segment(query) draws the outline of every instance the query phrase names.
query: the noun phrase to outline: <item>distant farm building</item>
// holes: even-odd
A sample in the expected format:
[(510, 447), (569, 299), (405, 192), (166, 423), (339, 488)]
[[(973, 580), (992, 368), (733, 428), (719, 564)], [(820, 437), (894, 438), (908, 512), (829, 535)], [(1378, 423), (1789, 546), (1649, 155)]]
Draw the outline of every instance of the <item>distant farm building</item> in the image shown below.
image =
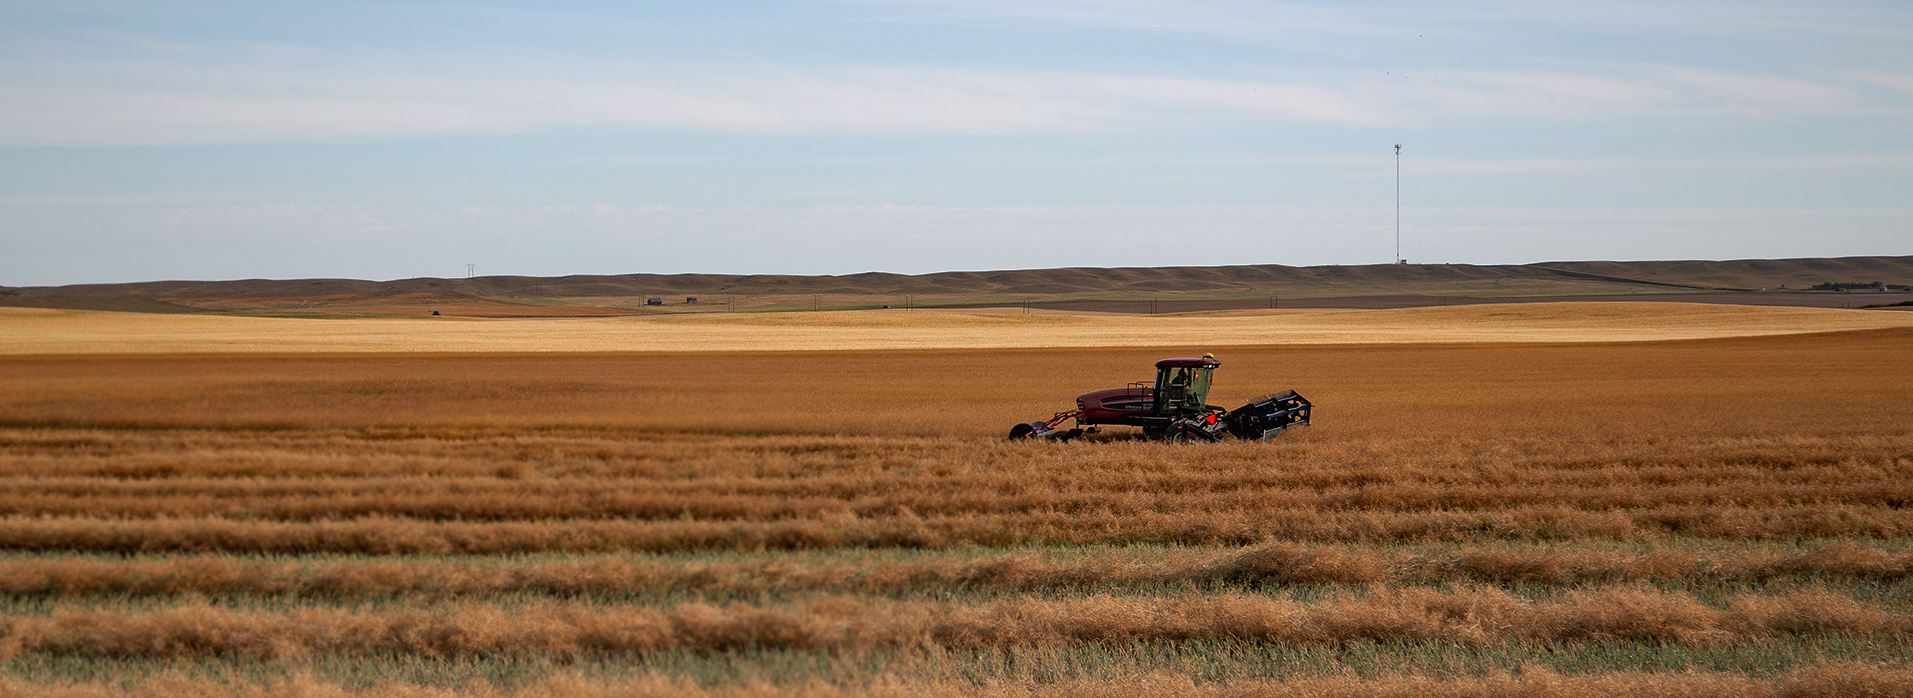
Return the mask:
[(664, 305), (662, 298), (656, 297), (652, 297), (646, 299), (646, 306), (660, 306)]

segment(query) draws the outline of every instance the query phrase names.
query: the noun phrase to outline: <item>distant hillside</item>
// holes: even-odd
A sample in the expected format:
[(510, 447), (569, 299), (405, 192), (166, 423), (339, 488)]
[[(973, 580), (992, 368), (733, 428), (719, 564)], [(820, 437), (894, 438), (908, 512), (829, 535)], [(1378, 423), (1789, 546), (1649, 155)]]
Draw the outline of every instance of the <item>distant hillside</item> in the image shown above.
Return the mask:
[(394, 303), (420, 308), (445, 299), (463, 299), (470, 308), (501, 304), (535, 314), (531, 308), (588, 304), (629, 311), (648, 297), (663, 297), (679, 304), (688, 296), (761, 298), (830, 295), (837, 305), (903, 296), (942, 305), (985, 303), (1010, 299), (1029, 301), (1162, 298), (1172, 300), (1243, 299), (1279, 296), (1291, 299), (1440, 296), (1453, 298), (1691, 293), (1714, 291), (1800, 290), (1822, 282), (1874, 282), (1913, 284), (1913, 256), (1767, 260), (1637, 262), (1557, 262), (1521, 265), (1386, 265), (1293, 267), (1278, 265), (1140, 268), (1074, 268), (916, 274), (867, 273), (837, 276), (683, 274), (582, 275), (559, 277), (488, 276), (472, 278), (421, 278), (379, 282), (345, 279), (178, 281), (0, 289), (0, 305), (166, 312), (371, 308)]
[(1804, 290), (1816, 284), (1831, 282), (1883, 282), (1902, 285), (1913, 285), (1913, 256), (1893, 257), (1862, 257), (1767, 260), (1620, 262), (1568, 262), (1546, 263), (1530, 266), (1672, 284), (1752, 290), (1787, 288), (1793, 290)]
[(25, 296), (185, 298), (290, 296), (354, 294), (457, 293), (491, 297), (580, 297), (661, 294), (990, 294), (1035, 295), (1142, 292), (1227, 292), (1279, 286), (1313, 287), (1374, 285), (1378, 288), (1402, 283), (1508, 279), (1560, 278), (1561, 274), (1532, 266), (1403, 265), (1290, 267), (1279, 265), (1211, 267), (1115, 268), (1074, 268), (940, 273), (909, 275), (876, 272), (835, 276), (679, 274), (582, 275), (559, 277), (488, 276), (472, 278), (420, 278), (381, 282), (341, 279), (206, 281), (172, 281), (17, 289)]

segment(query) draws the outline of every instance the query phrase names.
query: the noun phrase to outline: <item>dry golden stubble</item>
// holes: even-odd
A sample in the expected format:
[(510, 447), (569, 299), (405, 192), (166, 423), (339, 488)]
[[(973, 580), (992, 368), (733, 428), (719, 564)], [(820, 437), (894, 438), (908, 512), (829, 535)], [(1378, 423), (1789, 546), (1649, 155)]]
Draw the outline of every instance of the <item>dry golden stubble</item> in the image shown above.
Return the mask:
[(752, 593), (795, 591), (895, 592), (955, 587), (1021, 589), (1082, 587), (1116, 583), (1167, 583), (1187, 580), (1373, 582), (1379, 570), (1373, 559), (1291, 546), (1274, 546), (1230, 556), (1176, 555), (1165, 561), (1147, 562), (1088, 559), (1053, 561), (1029, 554), (977, 559), (930, 559), (910, 561), (797, 563), (783, 558), (746, 563), (671, 562), (617, 557), (494, 563), (480, 560), (383, 559), (304, 562), (189, 556), (160, 559), (15, 559), (0, 561), (0, 591), (13, 594), (88, 595), (261, 595), (357, 598), (424, 593), (451, 596), (523, 593), (563, 596), (674, 591)]
[(351, 688), (302, 674), (275, 681), (232, 682), (171, 673), (129, 685), (118, 680), (52, 685), (0, 678), (0, 696), (46, 698), (644, 698), (835, 698), (846, 696), (957, 698), (1047, 698), (1053, 696), (1100, 698), (1419, 698), (1430, 696), (1461, 698), (1860, 698), (1905, 698), (1913, 695), (1913, 672), (1843, 661), (1818, 665), (1766, 680), (1719, 672), (1608, 672), (1564, 675), (1538, 666), (1465, 678), (1306, 676), (1226, 682), (1199, 682), (1184, 674), (1158, 673), (1112, 679), (1075, 679), (1035, 685), (953, 679), (927, 681), (877, 677), (843, 685), (816, 681), (782, 684), (758, 680), (704, 687), (689, 679), (653, 673), (632, 678), (608, 679), (567, 672), (520, 687), (501, 687), (482, 682), (450, 687), (391, 682)]
[[(1066, 407), (1069, 395), (1141, 376), (1164, 350), (951, 353), (885, 352), (745, 356), (197, 357), (0, 360), (0, 479), (14, 501), (81, 516), (0, 518), (0, 544), (38, 550), (436, 552), (754, 549), (1122, 542), (1245, 544), (1274, 534), (1305, 541), (1679, 540), (1906, 537), (1913, 519), (1888, 487), (1913, 469), (1913, 433), (1902, 420), (1913, 400), (1902, 333), (1805, 338), (1608, 346), (1331, 347), (1227, 350), (1218, 395), (1223, 402), (1290, 386), (1318, 401), (1318, 425), (1264, 444), (1186, 450), (1131, 443), (1056, 445), (992, 443), (1006, 424)], [(1865, 632), (1903, 638), (1903, 618), (1828, 592), (1742, 597), (1698, 607), (1691, 597), (1625, 589), (1578, 589), (1584, 596), (1506, 611), (1490, 596), (1358, 608), (1320, 604), (1316, 635), (1470, 638), (1508, 638), (1507, 619), (1531, 613), (1561, 638), (1677, 637), (1684, 642)], [(1567, 585), (1701, 578), (1743, 562), (1748, 574), (1840, 574), (1876, 580), (1905, 575), (1902, 556), (1859, 545), (1767, 560), (1707, 558), (1666, 550), (1620, 559), (1573, 550), (1507, 558), (1498, 547), (1415, 561), (1362, 551), (1330, 565), (1318, 549), (1242, 550), (1237, 560), (1195, 559), (1169, 573), (1246, 579), (1283, 575), (1356, 584), (1380, 563), (1381, 577)], [(1212, 599), (1164, 619), (1121, 603), (1066, 608), (1011, 601), (989, 642), (1103, 642), (1131, 622), (1157, 635), (1265, 627), (1269, 610)], [(529, 621), (465, 601), (470, 627), (403, 616), (350, 618), (355, 636), (396, 618), (420, 647), (565, 647), (581, 634), (561, 612)], [(701, 638), (769, 637), (800, 644), (884, 614), (855, 600), (817, 612), (828, 633), (810, 626), (809, 606), (671, 608)], [(247, 624), (283, 616), (226, 612), (154, 651), (185, 657), (245, 633), (249, 656), (324, 652)], [(963, 583), (1022, 585), (1157, 573), (1054, 565), (1014, 556), (951, 572)], [(652, 521), (563, 519), (591, 501), (579, 491), (651, 486), (689, 504)], [(405, 563), (375, 560), (298, 582), (313, 593), (370, 595), (417, 580)], [(143, 568), (146, 588), (233, 588), (258, 571), (185, 561), (177, 568)], [(412, 514), (489, 520), (328, 519), (320, 512), (381, 511), (380, 487), (430, 501)], [(80, 590), (93, 582), (59, 572), (36, 583)], [(147, 520), (95, 518), (113, 507), (159, 515)], [(625, 568), (549, 570), (550, 574), (620, 575)], [(159, 616), (94, 616), (101, 628)], [(942, 577), (912, 569), (910, 581), (874, 584), (936, 584)], [(689, 572), (669, 584), (715, 584)], [(1286, 495), (1310, 508), (1268, 508)], [(168, 518), (167, 512), (218, 512), (216, 517)], [(941, 626), (967, 638), (975, 623)], [(474, 571), (468, 589), (495, 584)]]
[[(33, 420), (80, 408), (94, 419), (144, 419), (153, 410), (217, 424), (305, 404), (325, 420), (359, 424), (347, 429), (199, 432), (11, 429), (0, 444), (0, 473), (14, 475), (0, 508), (17, 514), (308, 520), (383, 515), (396, 522), (342, 524), (416, 530), (415, 519), (492, 520), (607, 518), (694, 519), (695, 527), (661, 523), (646, 533), (586, 534), (578, 544), (521, 527), (460, 531), (506, 541), (493, 546), (406, 534), (418, 543), (366, 545), (366, 551), (591, 549), (902, 544), (1135, 541), (1229, 543), (1282, 534), (1308, 540), (1414, 540), (1471, 535), (1520, 538), (1658, 535), (1737, 537), (1901, 535), (1913, 437), (1893, 408), (1913, 393), (1892, 336), (1846, 336), (1606, 346), (1243, 349), (1228, 366), (1249, 373), (1295, 370), (1328, 392), (1305, 386), (1336, 418), (1269, 443), (1182, 450), (1150, 444), (999, 444), (975, 438), (660, 436), (629, 415), (670, 415), (674, 431), (699, 431), (718, 412), (727, 424), (796, 431), (830, 427), (836, 413), (885, 431), (959, 424), (1041, 392), (1045, 400), (1103, 366), (1146, 362), (1159, 351), (833, 354), (704, 356), (159, 358), (6, 360), (0, 380), (13, 389), (0, 411)], [(1777, 409), (1770, 396), (1831, 391), (1850, 397), (1805, 410)], [(381, 427), (375, 423), (407, 414), (430, 421), (480, 416), (479, 426)], [(264, 543), (258, 534), (231, 529), (247, 549), (327, 550), (340, 544)], [(560, 433), (537, 420), (574, 414), (551, 399), (594, 412)], [(674, 400), (707, 392), (724, 408), (674, 409)], [(218, 549), (198, 540), (143, 549)], [(753, 523), (719, 531), (712, 518)], [(1027, 375), (1030, 362), (1058, 368)], [(201, 524), (163, 523), (147, 532)], [(1816, 360), (1836, 348), (1842, 362)]]
[(1571, 586), (1649, 581), (1666, 584), (1754, 583), (1784, 577), (1807, 576), (1832, 580), (1899, 580), (1913, 574), (1913, 554), (1891, 552), (1845, 540), (1790, 554), (1766, 549), (1716, 555), (1668, 549), (1641, 554), (1543, 549), (1463, 549), (1440, 556), (1275, 543), (1229, 551), (1171, 549), (1142, 559), (1115, 549), (1091, 558), (1060, 559), (1034, 554), (894, 560), (765, 560), (713, 562), (614, 557), (513, 561), (461, 559), (267, 560), (198, 555), (125, 559), (20, 557), (0, 560), (0, 594), (67, 596), (287, 596), (344, 600), (419, 595), (455, 597), (526, 593), (561, 597), (672, 592), (746, 594), (802, 592), (931, 594), (956, 588), (1025, 591), (1218, 582), (1233, 585), (1418, 583), (1445, 582)]
[[(193, 355), (0, 358), (0, 425), (35, 426), (467, 429), (624, 429), (658, 433), (756, 434), (1001, 435), (1012, 424), (1070, 408), (1073, 395), (1149, 377), (1155, 359), (1207, 349), (1194, 347), (1029, 350), (537, 355)], [(1761, 437), (1906, 434), (1903, 415), (1913, 411), (1913, 372), (1906, 368), (1903, 348), (1913, 329), (1823, 335), (1635, 344), (1236, 347), (1225, 350), (1212, 401), (1228, 407), (1260, 394), (1293, 387), (1317, 402), (1321, 424), (1352, 435), (1381, 434), (1402, 445), (1422, 437), (1597, 435)]]
[(506, 608), (461, 603), (435, 610), (303, 608), (282, 612), (250, 612), (197, 603), (143, 612), (102, 609), (59, 609), (46, 616), (9, 615), (0, 629), (0, 652), (163, 658), (234, 656), (264, 660), (313, 654), (398, 654), (437, 658), (503, 653), (577, 656), (676, 649), (705, 651), (747, 648), (786, 648), (837, 652), (890, 647), (996, 648), (1218, 640), (1306, 645), (1356, 642), (1569, 642), (1581, 640), (1664, 641), (1703, 644), (1806, 633), (1843, 633), (1859, 636), (1904, 637), (1913, 627), (1913, 618), (1891, 615), (1824, 591), (1729, 598), (1727, 610), (1711, 608), (1689, 595), (1639, 588), (1571, 592), (1557, 600), (1528, 602), (1493, 588), (1442, 591), (1383, 586), (1362, 596), (1348, 595), (1305, 603), (1279, 597), (1230, 593), (1163, 598), (1098, 596), (1061, 600), (1007, 600), (974, 605), (829, 597), (775, 606), (689, 603), (667, 608), (583, 605), (563, 602), (525, 603)]
[[(95, 429), (0, 431), (0, 515), (226, 519), (312, 521), (375, 517), (438, 521), (679, 520), (776, 523), (810, 522), (841, 530), (845, 521), (950, 533), (985, 518), (1034, 524), (1073, 517), (1114, 523), (1127, 536), (1154, 529), (1181, 541), (1242, 541), (1244, 533), (1413, 538), (1416, 527), (1482, 526), (1489, 535), (1533, 536), (1628, 535), (1660, 531), (1711, 536), (1731, 526), (1752, 525), (1742, 537), (1798, 533), (1895, 535), (1894, 516), (1913, 495), (1913, 435), (1752, 439), (1691, 436), (1672, 444), (1664, 438), (1419, 438), (1391, 449), (1371, 434), (1332, 444), (1322, 432), (1304, 432), (1277, 443), (1190, 449), (1150, 443), (1016, 444), (957, 438), (892, 440), (874, 437), (662, 437), (621, 433), (491, 436), (469, 443), (409, 435), (321, 432), (164, 432), (153, 440), (190, 441), (190, 450), (157, 458), (126, 452), (99, 453), (116, 435)], [(1827, 519), (1786, 528), (1748, 519), (1747, 510), (1763, 507), (1778, 515)], [(1311, 510), (1364, 530), (1338, 534), (1295, 517)], [(1200, 520), (1205, 526), (1138, 524), (1178, 516)], [(359, 472), (338, 472), (335, 463), (359, 462)], [(401, 466), (425, 459), (436, 472)], [(387, 465), (402, 475), (371, 471)], [(939, 522), (925, 530), (917, 518)]]
[(1188, 483), (1156, 483), (1088, 476), (1074, 483), (1052, 482), (1035, 473), (1020, 482), (1012, 475), (964, 478), (888, 477), (816, 478), (799, 481), (725, 481), (659, 482), (603, 479), (541, 481), (366, 478), (357, 480), (277, 482), (177, 479), (131, 483), (86, 479), (0, 480), (0, 516), (85, 516), (122, 519), (202, 517), (303, 521), (377, 516), (444, 521), (639, 520), (771, 521), (849, 516), (858, 518), (983, 516), (1059, 512), (1209, 516), (1260, 509), (1404, 512), (1468, 512), (1545, 507), (1589, 511), (1636, 511), (1674, 507), (1780, 507), (1806, 505), (1894, 509), (1913, 499), (1913, 478), (1882, 478), (1835, 483), (1761, 480), (1759, 472), (1743, 474), (1744, 481), (1706, 486), (1620, 484), (1586, 488), (1563, 483), (1548, 487), (1545, 473), (1523, 483), (1440, 486), (1424, 483), (1380, 484), (1321, 492), (1274, 483), (1219, 482), (1193, 474)]
[(1009, 444), (986, 438), (794, 436), (726, 437), (654, 434), (624, 430), (475, 429), (230, 430), (0, 429), (0, 475), (49, 481), (65, 478), (108, 478), (115, 480), (221, 479), (346, 481), (359, 478), (470, 478), (480, 487), (491, 478), (532, 481), (607, 478), (669, 483), (732, 479), (801, 480), (829, 477), (897, 477), (915, 474), (959, 479), (1013, 471), (1046, 475), (1128, 476), (1139, 487), (1195, 492), (1250, 485), (1345, 489), (1376, 485), (1425, 483), (1443, 486), (1537, 478), (1573, 486), (1693, 484), (1752, 478), (1791, 482), (1852, 476), (1868, 480), (1913, 468), (1913, 433), (1901, 431), (1832, 435), (1797, 433), (1759, 438), (1692, 432), (1526, 436), (1493, 433), (1415, 434), (1408, 437), (1320, 425), (1259, 444), (1226, 443), (1195, 451), (1116, 439), (1087, 445)]
[(1289, 344), (1440, 342), (1603, 342), (1671, 340), (1907, 327), (1913, 320), (1900, 314), (1810, 308), (1679, 303), (1561, 303), (1360, 310), (1323, 309), (1242, 311), (1156, 315), (866, 311), (677, 314), (661, 316), (580, 319), (366, 318), (311, 319), (149, 314), (0, 308), (0, 354), (64, 354), (187, 352), (605, 352), (641, 347), (648, 350), (716, 353), (755, 350), (869, 350), (931, 348), (978, 350), (1015, 347), (1115, 347), (1191, 342), (1214, 346)]
[(782, 521), (693, 521), (554, 520), (505, 522), (424, 521), (381, 517), (331, 521), (291, 522), (164, 518), (135, 520), (19, 517), (0, 518), (0, 546), (22, 551), (84, 551), (146, 554), (224, 552), (290, 554), (343, 553), (382, 555), (430, 553), (495, 554), (550, 552), (675, 552), (705, 550), (814, 550), (834, 548), (944, 548), (954, 546), (1177, 544), (1186, 545), (1244, 545), (1269, 538), (1318, 543), (1382, 543), (1486, 540), (1535, 541), (1591, 539), (1656, 540), (1671, 538), (1758, 541), (1855, 537), (1900, 538), (1913, 533), (1913, 510), (1807, 504), (1793, 507), (1668, 507), (1635, 511), (1585, 512), (1555, 507), (1530, 507), (1480, 512), (1422, 512), (1283, 510), (1214, 513), (1196, 518), (1170, 513), (1129, 514), (1046, 512), (1017, 515), (925, 518), (909, 515), (872, 519), (848, 517)]

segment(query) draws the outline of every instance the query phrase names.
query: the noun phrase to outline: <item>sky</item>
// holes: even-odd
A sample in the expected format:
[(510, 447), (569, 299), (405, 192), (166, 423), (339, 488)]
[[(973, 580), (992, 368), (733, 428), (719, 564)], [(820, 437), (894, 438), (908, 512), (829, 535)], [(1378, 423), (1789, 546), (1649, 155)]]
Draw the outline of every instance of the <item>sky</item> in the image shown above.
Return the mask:
[(642, 273), (835, 274), (1095, 266), (1387, 264), (1399, 256), (1413, 263), (1513, 264), (1562, 260), (1729, 259), (1913, 254), (1913, 3), (1620, 1), (1432, 3), (1089, 0), (846, 0), (831, 2), (122, 2), (10, 0), (0, 4), (0, 286), (186, 279), (436, 277)]

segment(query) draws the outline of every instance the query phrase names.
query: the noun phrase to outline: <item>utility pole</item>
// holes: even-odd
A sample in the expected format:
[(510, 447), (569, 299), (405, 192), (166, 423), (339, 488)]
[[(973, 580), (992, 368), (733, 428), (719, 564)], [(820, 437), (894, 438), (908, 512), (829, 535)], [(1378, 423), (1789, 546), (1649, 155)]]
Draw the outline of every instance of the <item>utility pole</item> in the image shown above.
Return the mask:
[(1396, 170), (1395, 175), (1396, 183), (1396, 210), (1395, 255), (1396, 264), (1405, 264), (1405, 260), (1401, 256), (1400, 245), (1401, 241), (1400, 224), (1401, 210), (1400, 201), (1400, 171), (1401, 145), (1396, 143), (1395, 148)]

